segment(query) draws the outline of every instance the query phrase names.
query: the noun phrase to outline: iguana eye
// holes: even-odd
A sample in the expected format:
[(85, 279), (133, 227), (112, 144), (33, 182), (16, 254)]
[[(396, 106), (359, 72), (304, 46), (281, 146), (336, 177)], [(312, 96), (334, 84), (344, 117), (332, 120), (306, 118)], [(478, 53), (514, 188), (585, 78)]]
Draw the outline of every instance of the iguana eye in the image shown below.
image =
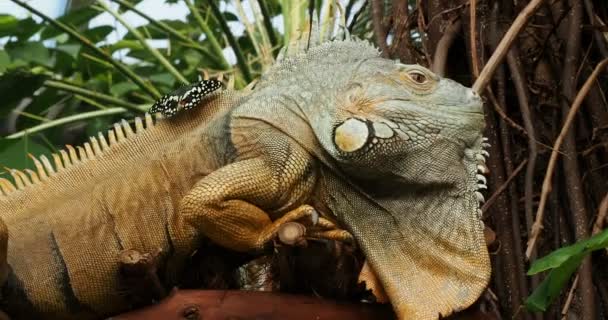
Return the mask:
[(423, 84), (427, 82), (427, 78), (426, 75), (419, 71), (410, 71), (408, 74), (413, 81), (419, 84)]

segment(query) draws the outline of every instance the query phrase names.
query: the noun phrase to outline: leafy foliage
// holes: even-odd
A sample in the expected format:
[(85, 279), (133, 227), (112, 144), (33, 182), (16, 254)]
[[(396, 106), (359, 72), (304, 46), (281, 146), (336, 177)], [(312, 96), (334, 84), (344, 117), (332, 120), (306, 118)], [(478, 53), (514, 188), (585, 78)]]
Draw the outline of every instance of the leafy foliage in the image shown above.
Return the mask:
[[(3, 140), (0, 144), (0, 164), (15, 168), (24, 168), (31, 164), (24, 155), (28, 152), (35, 154), (49, 151), (31, 147), (45, 145), (60, 148), (67, 143), (78, 144), (86, 134), (69, 134), (74, 130), (83, 133), (106, 128), (120, 118), (128, 118), (149, 108), (159, 96), (176, 88), (184, 83), (196, 81), (202, 76), (217, 77), (241, 87), (257, 76), (272, 63), (278, 49), (289, 37), (277, 37), (278, 31), (271, 23), (256, 23), (248, 20), (242, 11), (231, 12), (224, 1), (181, 0), (165, 2), (171, 4), (182, 2), (191, 10), (182, 20), (154, 19), (137, 9), (138, 1), (114, 0), (110, 3), (105, 0), (94, 1), (92, 5), (69, 11), (57, 20), (43, 15), (25, 1), (13, 0), (33, 14), (21, 20), (7, 14), (0, 14), (0, 37), (7, 41), (0, 51), (0, 94), (3, 98), (0, 107), (0, 133), (18, 141)], [(271, 20), (283, 14), (282, 10), (287, 4), (291, 9), (290, 14), (300, 17), (304, 14), (307, 1), (272, 0), (268, 1), (249, 1), (257, 22)], [(108, 37), (116, 28), (112, 25), (89, 26), (90, 21), (104, 13), (113, 15), (128, 31), (122, 38)], [(129, 11), (147, 20), (144, 24), (134, 27), (122, 20), (122, 15)], [(286, 30), (301, 30), (303, 20), (285, 16), (282, 21)], [(228, 22), (247, 24), (246, 32), (236, 37), (228, 27)], [(228, 62), (224, 52), (230, 49), (238, 57), (237, 61)], [(242, 7), (241, 1), (233, 1), (232, 6)], [(22, 159), (17, 161), (5, 159)]]
[(588, 239), (576, 243), (572, 245), (561, 248), (538, 260), (533, 264), (527, 274), (532, 275), (549, 270), (549, 273), (542, 282), (528, 298), (526, 301), (526, 307), (532, 311), (546, 311), (548, 307), (561, 292), (562, 289), (579, 266), (584, 258), (593, 251), (602, 249), (608, 247), (608, 229)]

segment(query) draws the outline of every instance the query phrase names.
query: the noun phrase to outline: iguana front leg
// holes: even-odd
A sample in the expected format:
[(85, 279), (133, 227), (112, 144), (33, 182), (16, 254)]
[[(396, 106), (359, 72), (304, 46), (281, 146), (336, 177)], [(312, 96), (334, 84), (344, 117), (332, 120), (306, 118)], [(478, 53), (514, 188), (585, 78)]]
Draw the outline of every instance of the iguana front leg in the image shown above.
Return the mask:
[[(301, 159), (286, 159), (285, 167), (295, 170), (276, 170), (271, 162), (260, 158), (256, 158), (237, 162), (223, 167), (200, 180), (182, 200), (178, 213), (174, 218), (173, 224), (175, 233), (173, 237), (175, 249), (179, 252), (191, 251), (194, 240), (203, 235), (220, 245), (235, 251), (247, 251), (258, 250), (275, 237), (282, 224), (295, 221), (310, 225), (318, 221), (318, 213), (309, 205), (300, 205), (304, 199), (298, 199), (286, 195), (300, 194), (299, 198), (305, 198), (303, 190), (312, 188), (316, 180), (314, 170), (307, 169), (307, 163)], [(275, 208), (272, 213), (286, 212), (273, 221), (270, 214), (262, 208)]]

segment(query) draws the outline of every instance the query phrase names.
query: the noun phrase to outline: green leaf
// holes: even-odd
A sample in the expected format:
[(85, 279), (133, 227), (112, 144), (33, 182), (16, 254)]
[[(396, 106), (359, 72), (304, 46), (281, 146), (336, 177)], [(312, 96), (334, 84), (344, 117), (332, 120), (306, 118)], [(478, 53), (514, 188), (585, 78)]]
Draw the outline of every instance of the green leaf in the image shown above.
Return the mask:
[(167, 73), (161, 73), (159, 74), (155, 74), (150, 76), (149, 79), (154, 82), (170, 87), (173, 87), (175, 83), (175, 79), (171, 74)]
[(122, 96), (127, 93), (131, 91), (139, 89), (137, 85), (131, 82), (121, 82), (111, 86), (110, 91), (110, 93), (114, 96)]
[(78, 44), (62, 44), (56, 46), (56, 50), (66, 53), (75, 59), (77, 58), (80, 50), (82, 46)]
[[(90, 7), (85, 7), (80, 9), (72, 11), (56, 20), (62, 22), (67, 25), (79, 29), (79, 27), (86, 26), (90, 20), (91, 20), (102, 12), (97, 10)], [(41, 39), (43, 40), (55, 37), (63, 33), (63, 32), (53, 26), (49, 25), (45, 27), (41, 33)]]
[(0, 37), (8, 36), (13, 35), (14, 30), (17, 25), (18, 25), (19, 21), (18, 19), (11, 15), (4, 14), (0, 14)]
[(142, 50), (143, 46), (139, 41), (135, 40), (120, 40), (110, 46), (110, 51), (113, 52), (117, 50), (123, 49), (127, 48), (133, 50)]
[(5, 37), (17, 37), (21, 41), (25, 41), (42, 28), (42, 25), (38, 23), (30, 17), (23, 19), (19, 20), (9, 15), (0, 15), (0, 38)]
[(8, 67), (9, 66), (11, 61), (9, 55), (4, 50), (0, 50), (0, 73), (5, 72)]
[(568, 262), (571, 257), (581, 254), (587, 254), (592, 251), (608, 247), (608, 228), (602, 232), (588, 239), (580, 241), (572, 245), (558, 249), (546, 256), (534, 262), (527, 274), (529, 275), (533, 275), (546, 270), (557, 268)]
[(27, 136), (19, 139), (8, 139), (0, 138), (0, 168), (8, 167), (14, 169), (34, 168), (33, 162), (31, 160), (28, 156), (28, 152), (36, 156), (38, 155), (50, 153), (48, 148), (36, 142), (30, 137)]
[(6, 48), (7, 51), (13, 60), (19, 59), (24, 61), (31, 62), (42, 65), (46, 66), (51, 67), (52, 65), (51, 57), (48, 49), (38, 42), (27, 42), (20, 44), (16, 43), (12, 44)]
[(106, 39), (107, 36), (113, 31), (114, 31), (114, 27), (106, 25), (102, 25), (89, 29), (81, 31), (83, 35), (93, 43), (97, 43)]
[(543, 281), (526, 300), (525, 304), (528, 309), (535, 312), (545, 311), (560, 293), (565, 284), (568, 282), (572, 274), (577, 270), (585, 256), (595, 250), (599, 250), (608, 247), (608, 229), (588, 239), (580, 241), (570, 246), (561, 248), (534, 262), (527, 274), (532, 275), (544, 271), (551, 270), (547, 276)]
[(534, 312), (542, 312), (546, 311), (548, 307), (559, 295), (562, 289), (579, 266), (581, 263), (585, 255), (579, 254), (572, 257), (558, 268), (551, 270), (547, 276), (543, 281), (526, 300), (525, 304), (527, 309)]

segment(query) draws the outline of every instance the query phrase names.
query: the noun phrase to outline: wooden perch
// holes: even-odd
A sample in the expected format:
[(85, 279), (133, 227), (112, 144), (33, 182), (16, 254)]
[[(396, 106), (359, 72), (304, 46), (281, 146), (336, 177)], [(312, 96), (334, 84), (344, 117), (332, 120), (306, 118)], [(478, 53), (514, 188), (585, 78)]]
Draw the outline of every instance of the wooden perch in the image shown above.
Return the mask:
[[(377, 320), (394, 319), (394, 315), (389, 304), (374, 304), (338, 302), (318, 297), (271, 292), (226, 290), (174, 290), (169, 297), (158, 304), (110, 318), (112, 320), (154, 320), (158, 319), (169, 320), (197, 319), (214, 320), (236, 319), (243, 320), (263, 319), (268, 320), (288, 319), (293, 320), (313, 320), (340, 319), (359, 320), (372, 319)], [(487, 309), (496, 309), (488, 306), (492, 299), (486, 294), (474, 306), (445, 319), (458, 320), (496, 320), (500, 319), (495, 310), (481, 311)]]
[(121, 274), (127, 279), (128, 286), (132, 289), (147, 290), (147, 288), (151, 288), (154, 292), (154, 296), (160, 299), (166, 297), (167, 294), (158, 277), (157, 273), (157, 261), (158, 253), (154, 254), (142, 253), (136, 250), (123, 250), (119, 256)]
[(165, 320), (180, 319), (203, 319), (208, 320), (231, 319), (260, 319), (271, 320), (278, 319), (305, 320), (344, 319), (360, 320), (369, 319), (393, 319), (393, 314), (389, 305), (379, 305), (342, 303), (315, 297), (266, 292), (243, 291), (201, 290), (176, 290), (166, 299), (157, 305), (152, 306), (111, 318), (115, 320), (126, 320), (161, 319)]

